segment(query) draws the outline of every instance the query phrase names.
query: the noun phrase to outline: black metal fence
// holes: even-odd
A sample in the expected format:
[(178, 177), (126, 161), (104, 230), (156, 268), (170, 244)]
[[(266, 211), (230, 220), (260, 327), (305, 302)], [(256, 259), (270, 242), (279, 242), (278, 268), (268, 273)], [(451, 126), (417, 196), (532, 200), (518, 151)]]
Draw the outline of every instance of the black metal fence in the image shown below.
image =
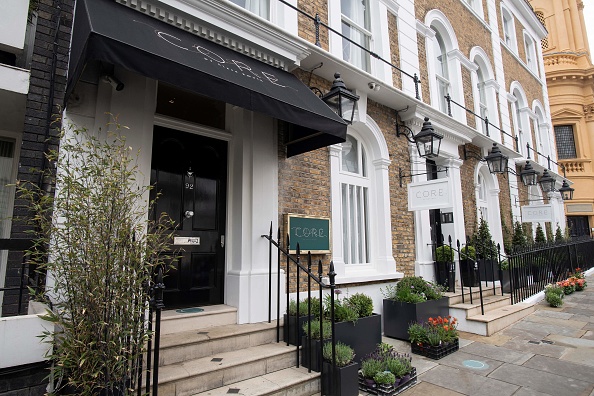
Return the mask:
[(29, 290), (39, 290), (44, 286), (45, 278), (43, 274), (37, 271), (37, 267), (31, 264), (27, 258), (27, 251), (33, 247), (33, 240), (29, 239), (0, 239), (0, 250), (5, 256), (7, 263), (7, 268), (4, 287), (0, 287), (0, 303), (2, 306), (2, 317), (25, 315), (28, 313)]
[[(312, 272), (312, 257), (310, 252), (307, 253), (305, 266), (302, 260), (299, 243), (295, 246), (295, 255), (290, 254), (291, 249), (289, 237), (287, 234), (286, 245), (282, 247), (280, 227), (277, 232), (277, 241), (273, 239), (272, 222), (268, 235), (261, 235), (269, 241), (269, 324), (271, 320), (272, 294), (272, 267), (273, 263), (272, 254), (273, 247), (277, 248), (277, 299), (276, 303), (277, 309), (277, 342), (280, 342), (280, 285), (281, 263), (286, 263), (286, 297), (287, 315), (289, 304), (289, 292), (292, 278), (296, 282), (296, 300), (299, 305), (301, 290), (301, 278), (304, 274), (307, 278), (307, 294), (308, 308), (307, 317), (312, 318), (312, 291), (318, 295), (319, 301), (319, 307), (314, 307), (315, 311), (319, 312), (321, 317), (324, 311), (323, 302), (324, 298), (323, 291), (329, 289), (330, 303), (328, 315), (331, 322), (332, 366), (335, 367), (336, 352), (335, 327), (335, 279), (336, 275), (333, 264), (331, 261), (328, 274), (329, 284), (323, 282), (322, 261), (318, 260), (317, 273)], [(300, 360), (299, 355), (301, 347), (301, 337), (296, 336), (296, 367), (300, 367)], [(308, 321), (307, 337), (309, 351), (313, 351), (311, 321)], [(309, 353), (308, 372), (311, 372), (313, 353)], [(320, 340), (324, 340), (323, 327), (320, 322)], [(322, 350), (324, 343), (320, 342), (319, 356), (322, 356)], [(320, 376), (324, 377), (323, 365), (320, 365)], [(312, 290), (312, 281), (317, 289), (317, 291)], [(300, 331), (294, 331), (297, 336)], [(288, 322), (283, 324), (288, 327)], [(285, 342), (289, 345), (289, 339)]]
[[(489, 244), (482, 241), (471, 241), (467, 239), (464, 245), (458, 239), (454, 244), (450, 236), (447, 243), (441, 243), (435, 246), (436, 250), (443, 246), (448, 246), (454, 253), (454, 260), (447, 260), (441, 264), (436, 262), (436, 275), (440, 264), (452, 269), (457, 264), (460, 275), (462, 303), (468, 298), (473, 305), (474, 294), (478, 289), (482, 315), (484, 313), (483, 290), (492, 290), (492, 294), (509, 294), (511, 303), (516, 304), (544, 290), (547, 284), (557, 282), (565, 279), (577, 269), (586, 270), (594, 267), (594, 240), (587, 236), (582, 236), (563, 241), (531, 245), (514, 249), (508, 254), (503, 252), (500, 245)], [(456, 291), (453, 279), (455, 271), (451, 270), (438, 277), (438, 283), (445, 284), (439, 280), (446, 276), (446, 284), (450, 286), (448, 291), (452, 292)]]

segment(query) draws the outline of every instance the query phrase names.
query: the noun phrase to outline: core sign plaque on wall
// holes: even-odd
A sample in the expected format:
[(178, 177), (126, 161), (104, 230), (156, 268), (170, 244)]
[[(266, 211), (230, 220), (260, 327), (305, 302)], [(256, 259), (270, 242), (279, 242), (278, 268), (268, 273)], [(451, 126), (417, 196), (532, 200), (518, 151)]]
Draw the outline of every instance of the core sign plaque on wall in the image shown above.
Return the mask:
[(330, 243), (330, 219), (325, 217), (315, 217), (289, 213), (285, 215), (285, 219), (286, 231), (289, 235), (290, 247), (289, 253), (295, 254), (298, 242), (302, 254), (309, 252), (313, 254), (325, 254), (331, 252)]

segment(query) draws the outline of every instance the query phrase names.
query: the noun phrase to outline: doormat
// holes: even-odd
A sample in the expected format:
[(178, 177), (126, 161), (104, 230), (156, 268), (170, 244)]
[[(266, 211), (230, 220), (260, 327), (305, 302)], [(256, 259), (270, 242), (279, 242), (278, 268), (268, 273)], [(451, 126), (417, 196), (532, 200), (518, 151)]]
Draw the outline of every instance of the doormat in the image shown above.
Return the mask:
[(183, 313), (181, 314), (188, 313), (196, 313), (203, 312), (204, 310), (204, 309), (197, 307), (190, 307), (192, 308), (188, 308), (178, 309), (175, 311), (178, 313)]

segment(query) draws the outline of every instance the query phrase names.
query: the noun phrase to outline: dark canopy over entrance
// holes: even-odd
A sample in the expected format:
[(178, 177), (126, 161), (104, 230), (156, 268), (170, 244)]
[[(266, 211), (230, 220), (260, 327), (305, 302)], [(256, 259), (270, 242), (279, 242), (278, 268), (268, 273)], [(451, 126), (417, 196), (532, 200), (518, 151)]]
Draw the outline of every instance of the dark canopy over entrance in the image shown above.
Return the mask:
[(291, 74), (251, 58), (119, 4), (112, 0), (77, 0), (66, 98), (71, 93), (87, 62), (97, 60), (117, 65), (151, 78), (172, 84), (184, 89), (273, 117), (293, 124), (289, 129), (286, 155), (291, 156), (336, 143), (345, 142), (347, 125), (306, 86)]

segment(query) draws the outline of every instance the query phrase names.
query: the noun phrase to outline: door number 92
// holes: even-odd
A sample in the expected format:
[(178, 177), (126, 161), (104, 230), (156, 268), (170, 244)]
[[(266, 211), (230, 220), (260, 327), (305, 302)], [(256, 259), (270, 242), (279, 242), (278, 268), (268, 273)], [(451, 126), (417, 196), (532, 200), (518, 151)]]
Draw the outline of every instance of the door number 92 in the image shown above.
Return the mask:
[(185, 183), (185, 188), (191, 190), (195, 189), (194, 188), (194, 184), (192, 183)]

